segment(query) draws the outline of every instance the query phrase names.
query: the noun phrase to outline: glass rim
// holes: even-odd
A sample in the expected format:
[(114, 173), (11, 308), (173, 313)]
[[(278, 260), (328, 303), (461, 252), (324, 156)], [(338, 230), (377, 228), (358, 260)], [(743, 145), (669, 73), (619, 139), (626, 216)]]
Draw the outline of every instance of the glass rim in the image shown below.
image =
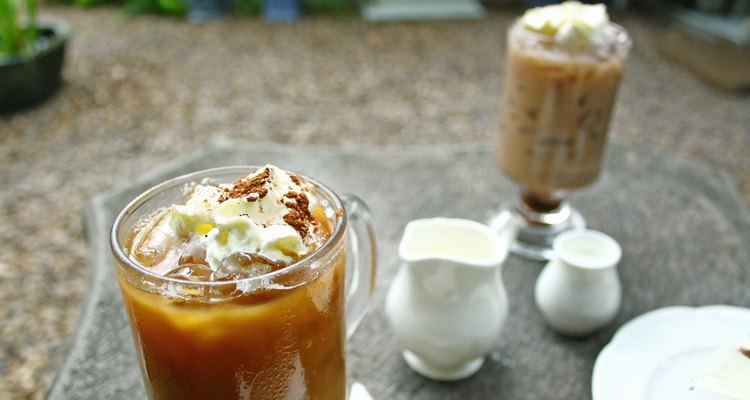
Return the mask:
[[(327, 254), (339, 243), (347, 224), (347, 212), (342, 212), (329, 238), (319, 247), (299, 260), (283, 268), (258, 276), (221, 281), (192, 281), (161, 275), (151, 270), (132, 259), (127, 253), (119, 240), (119, 233), (123, 223), (129, 217), (140, 207), (157, 195), (165, 191), (196, 180), (234, 172), (243, 172), (248, 173), (263, 167), (247, 165), (234, 165), (204, 169), (177, 176), (161, 182), (152, 186), (131, 200), (117, 215), (110, 230), (110, 247), (114, 257), (123, 265), (139, 273), (162, 282), (178, 284), (184, 286), (211, 287), (219, 287), (272, 280), (279, 277), (294, 273), (320, 260), (322, 254)], [(334, 191), (320, 182), (303, 174), (283, 169), (286, 172), (303, 177), (308, 182), (323, 192), (324, 197), (334, 202), (333, 207), (335, 211), (343, 208), (342, 201)]]
[[(561, 47), (588, 48), (596, 48), (604, 46), (630, 47), (632, 46), (632, 38), (626, 29), (621, 25), (610, 20), (606, 29), (612, 29), (615, 33), (612, 38), (601, 42), (596, 42), (576, 41), (564, 42), (558, 41), (555, 37), (526, 29), (521, 25), (522, 17), (516, 17), (512, 22), (508, 32), (515, 31), (525, 38), (530, 38), (535, 41)], [(512, 36), (508, 34), (508, 39)]]

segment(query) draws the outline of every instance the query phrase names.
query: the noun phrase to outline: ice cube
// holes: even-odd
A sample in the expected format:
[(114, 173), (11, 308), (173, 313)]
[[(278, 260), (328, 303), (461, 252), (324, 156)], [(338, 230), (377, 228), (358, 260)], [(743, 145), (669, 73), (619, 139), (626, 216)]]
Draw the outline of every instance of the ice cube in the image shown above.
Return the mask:
[(202, 264), (182, 264), (166, 273), (165, 276), (178, 279), (190, 281), (210, 281), (212, 277), (213, 272), (209, 266)]
[(148, 221), (140, 227), (132, 242), (131, 249), (131, 255), (139, 262), (145, 266), (156, 270), (168, 267), (170, 268), (177, 264), (177, 259), (181, 253), (184, 244), (173, 234), (169, 224), (169, 214), (168, 210), (163, 210), (144, 220)]
[(250, 278), (264, 275), (278, 269), (284, 268), (287, 264), (282, 261), (276, 261), (257, 253), (244, 252), (241, 251), (232, 253), (223, 259), (219, 267), (214, 274), (214, 278), (218, 280), (235, 279)]
[(188, 242), (183, 249), (178, 262), (180, 265), (187, 264), (199, 264), (208, 265), (208, 262), (206, 260), (206, 250), (201, 244), (198, 238), (194, 238)]

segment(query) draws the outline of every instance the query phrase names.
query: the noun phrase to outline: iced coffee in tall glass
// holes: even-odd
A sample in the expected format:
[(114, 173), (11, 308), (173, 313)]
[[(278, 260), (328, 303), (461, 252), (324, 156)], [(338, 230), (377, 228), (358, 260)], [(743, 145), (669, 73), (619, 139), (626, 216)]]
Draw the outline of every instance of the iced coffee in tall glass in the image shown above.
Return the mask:
[(529, 10), (509, 28), (507, 42), (507, 64), (497, 156), (498, 164), (503, 173), (520, 186), (521, 195), (518, 201), (502, 207), (517, 214), (520, 226), (514, 251), (531, 259), (550, 259), (552, 239), (561, 231), (585, 225), (583, 218), (565, 202), (570, 191), (591, 185), (599, 175), (605, 150), (609, 124), (622, 71), (632, 41), (622, 27), (610, 22), (604, 5), (584, 5), (578, 2), (569, 2)]
[[(269, 165), (262, 167), (235, 167), (207, 170), (169, 180), (145, 192), (126, 207), (115, 221), (111, 238), (117, 276), (130, 323), (148, 397), (154, 400), (254, 399), (267, 400), (301, 399), (344, 400), (346, 376), (344, 342), (365, 309), (363, 305), (373, 290), (374, 246), (369, 213), (363, 203), (350, 195), (340, 197), (310, 178)], [(358, 279), (352, 290), (347, 290), (346, 280)]]

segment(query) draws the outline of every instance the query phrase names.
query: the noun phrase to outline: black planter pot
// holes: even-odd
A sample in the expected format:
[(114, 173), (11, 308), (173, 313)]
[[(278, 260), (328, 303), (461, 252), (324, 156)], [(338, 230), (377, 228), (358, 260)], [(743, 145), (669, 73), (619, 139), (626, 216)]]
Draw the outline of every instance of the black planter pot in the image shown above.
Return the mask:
[(11, 58), (0, 58), (0, 112), (6, 112), (17, 111), (35, 105), (48, 97), (57, 90), (61, 82), (61, 76), (66, 44), (69, 38), (69, 29), (63, 23), (40, 23), (39, 27), (38, 46), (39, 50), (32, 54), (19, 56)]

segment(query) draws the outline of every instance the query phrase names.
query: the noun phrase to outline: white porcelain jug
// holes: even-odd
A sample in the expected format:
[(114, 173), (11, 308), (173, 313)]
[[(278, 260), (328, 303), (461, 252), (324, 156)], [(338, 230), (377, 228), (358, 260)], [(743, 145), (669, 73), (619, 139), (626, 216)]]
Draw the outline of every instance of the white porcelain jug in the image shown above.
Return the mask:
[(428, 378), (444, 381), (463, 379), (473, 374), (482, 366), (485, 356), (496, 344), (508, 313), (507, 295), (501, 277), (501, 267), (506, 257), (515, 232), (510, 213), (507, 219), (507, 228), (500, 234), (477, 222), (460, 219), (437, 218), (413, 220), (406, 227), (399, 248), (401, 264), (386, 296), (386, 314), (400, 342), (405, 360), (412, 369)]

